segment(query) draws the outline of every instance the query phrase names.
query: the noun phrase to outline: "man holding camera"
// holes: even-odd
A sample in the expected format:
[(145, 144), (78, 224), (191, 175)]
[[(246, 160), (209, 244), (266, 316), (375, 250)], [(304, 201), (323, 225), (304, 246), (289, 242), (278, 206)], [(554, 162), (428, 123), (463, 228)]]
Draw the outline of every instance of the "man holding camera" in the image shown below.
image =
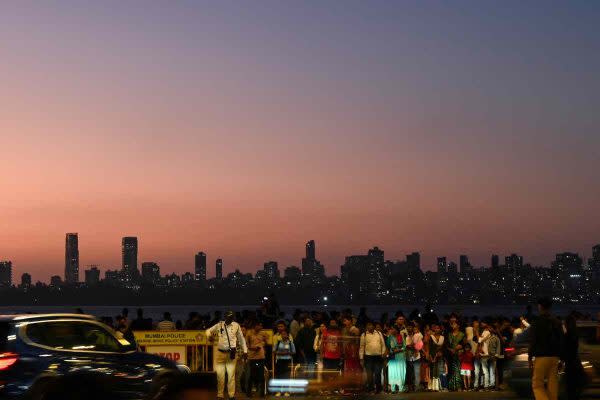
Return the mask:
[(228, 382), (228, 393), (229, 399), (235, 399), (235, 389), (236, 385), (235, 378), (236, 356), (238, 347), (242, 348), (243, 356), (246, 359), (248, 352), (247, 347), (240, 325), (234, 321), (234, 313), (231, 311), (227, 311), (224, 316), (224, 321), (219, 322), (206, 331), (207, 338), (215, 337), (216, 341), (214, 349), (215, 354), (214, 356), (215, 370), (217, 374), (217, 383), (218, 389), (217, 398), (224, 399), (224, 389), (225, 377), (227, 374)]

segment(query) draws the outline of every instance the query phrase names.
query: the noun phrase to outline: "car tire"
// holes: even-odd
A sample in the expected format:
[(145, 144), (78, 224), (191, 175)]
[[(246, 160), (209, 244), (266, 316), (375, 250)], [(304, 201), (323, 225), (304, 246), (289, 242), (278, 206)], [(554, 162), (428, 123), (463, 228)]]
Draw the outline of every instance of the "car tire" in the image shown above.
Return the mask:
[(50, 385), (55, 381), (51, 378), (43, 378), (45, 379), (40, 379), (35, 382), (31, 387), (27, 393), (25, 397), (26, 400), (44, 400), (46, 396), (46, 392), (49, 385)]
[(167, 374), (157, 377), (156, 377), (151, 386), (151, 388), (149, 394), (149, 399), (152, 400), (158, 396), (167, 386), (171, 381), (173, 377), (172, 376), (171, 374)]

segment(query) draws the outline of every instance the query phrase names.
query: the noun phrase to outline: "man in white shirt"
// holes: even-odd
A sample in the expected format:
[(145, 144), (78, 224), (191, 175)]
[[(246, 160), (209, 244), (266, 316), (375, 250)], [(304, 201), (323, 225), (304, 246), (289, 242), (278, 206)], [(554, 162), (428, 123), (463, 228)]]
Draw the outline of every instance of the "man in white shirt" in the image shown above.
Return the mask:
[(367, 376), (367, 390), (370, 391), (380, 392), (382, 388), (381, 378), (384, 361), (384, 357), (388, 351), (382, 334), (374, 329), (374, 325), (372, 322), (368, 322), (366, 326), (366, 332), (361, 335), (360, 342), (359, 356), (361, 364), (365, 368)]
[(225, 314), (225, 320), (218, 323), (206, 331), (207, 338), (216, 337), (216, 342), (214, 348), (214, 361), (217, 378), (218, 389), (217, 398), (224, 399), (224, 385), (226, 373), (228, 378), (228, 391), (229, 399), (235, 399), (235, 390), (236, 384), (235, 379), (236, 355), (238, 346), (242, 348), (243, 356), (246, 359), (248, 352), (247, 347), (240, 325), (234, 321), (234, 313), (228, 310)]
[(491, 333), (488, 326), (488, 320), (481, 323), (483, 330), (481, 335), (478, 340), (478, 351), (481, 357), (481, 367), (484, 375), (483, 384), (484, 389), (491, 389), (492, 386), (495, 386), (495, 380), (494, 371), (491, 366), (489, 354), (489, 341), (491, 337)]

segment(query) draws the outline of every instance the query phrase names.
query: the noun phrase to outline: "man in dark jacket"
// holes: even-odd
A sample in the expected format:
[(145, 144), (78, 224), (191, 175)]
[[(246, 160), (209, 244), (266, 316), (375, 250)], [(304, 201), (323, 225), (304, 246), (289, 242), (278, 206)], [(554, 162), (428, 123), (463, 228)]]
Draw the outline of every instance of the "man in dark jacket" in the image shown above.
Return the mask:
[(301, 362), (308, 373), (315, 371), (316, 361), (316, 353), (314, 346), (316, 332), (311, 318), (307, 317), (304, 321), (303, 327), (298, 332), (295, 342), (296, 348), (299, 355), (300, 362)]
[[(538, 308), (540, 315), (531, 325), (530, 330), (529, 362), (532, 369), (532, 387), (534, 394), (536, 400), (556, 400), (558, 397), (558, 367), (562, 354), (564, 332), (560, 321), (551, 315), (550, 311), (552, 303), (549, 298), (543, 298), (538, 301)], [(547, 386), (546, 388), (543, 381), (547, 381)]]

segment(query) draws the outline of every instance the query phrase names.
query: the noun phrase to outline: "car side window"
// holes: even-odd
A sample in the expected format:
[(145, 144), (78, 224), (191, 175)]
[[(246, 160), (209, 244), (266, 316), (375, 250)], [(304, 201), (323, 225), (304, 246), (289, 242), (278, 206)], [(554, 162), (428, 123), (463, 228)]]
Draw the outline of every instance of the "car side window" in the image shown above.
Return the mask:
[(26, 335), (33, 343), (49, 347), (60, 350), (70, 350), (79, 343), (79, 340), (77, 332), (74, 328), (73, 323), (67, 322), (57, 321), (55, 322), (44, 322), (27, 324), (26, 329)]
[(121, 347), (115, 337), (103, 327), (93, 323), (74, 321), (47, 321), (49, 322), (34, 323), (28, 324), (26, 328), (26, 336), (34, 343), (60, 350), (100, 351), (107, 352), (117, 352), (121, 351)]
[(121, 351), (121, 347), (116, 338), (103, 327), (95, 324), (85, 323), (79, 323), (79, 329), (81, 333), (81, 346), (86, 349), (94, 351), (117, 352)]

